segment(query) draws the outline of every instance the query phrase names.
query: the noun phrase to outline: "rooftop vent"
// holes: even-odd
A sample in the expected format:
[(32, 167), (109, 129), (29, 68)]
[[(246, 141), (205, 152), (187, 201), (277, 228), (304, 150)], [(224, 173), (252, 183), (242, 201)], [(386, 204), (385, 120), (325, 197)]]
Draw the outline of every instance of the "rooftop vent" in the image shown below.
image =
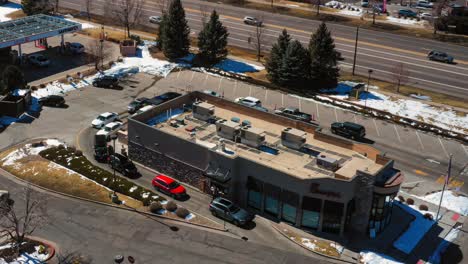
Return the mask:
[(244, 126), (246, 127), (242, 127), (240, 135), (241, 137), (241, 143), (245, 144), (252, 147), (257, 148), (264, 144), (265, 138), (265, 133), (263, 130), (249, 126)]
[(316, 161), (317, 165), (326, 169), (330, 170), (335, 171), (338, 169), (339, 165), (339, 161), (336, 159), (331, 157), (327, 157), (327, 156), (322, 154), (317, 156)]
[(214, 119), (214, 114), (215, 106), (204, 102), (199, 101), (201, 102), (195, 102), (193, 105), (193, 117), (200, 120), (207, 121)]
[(240, 132), (240, 127), (239, 123), (232, 122), (225, 119), (220, 119), (222, 120), (219, 120), (215, 123), (218, 136), (224, 138), (228, 139), (232, 141), (235, 141), (236, 137), (239, 136)]
[(304, 147), (306, 143), (306, 139), (307, 133), (303, 131), (296, 129), (288, 127), (283, 130), (281, 134), (281, 144), (285, 146), (292, 149), (299, 150)]

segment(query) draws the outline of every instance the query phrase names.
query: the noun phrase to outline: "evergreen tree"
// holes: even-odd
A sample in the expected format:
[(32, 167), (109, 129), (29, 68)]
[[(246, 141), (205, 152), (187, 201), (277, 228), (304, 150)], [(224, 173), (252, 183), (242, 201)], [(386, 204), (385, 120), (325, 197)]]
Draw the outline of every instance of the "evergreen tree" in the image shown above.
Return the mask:
[(49, 0), (22, 0), (21, 2), (23, 11), (26, 15), (30, 15), (41, 14), (46, 14), (52, 11), (53, 7), (53, 6)]
[(272, 82), (277, 84), (279, 81), (279, 74), (283, 57), (286, 52), (288, 45), (290, 44), (291, 38), (286, 29), (283, 29), (282, 33), (278, 36), (277, 43), (274, 43), (270, 52), (270, 55), (266, 63), (266, 69), (268, 73), (268, 76)]
[(308, 79), (309, 73), (309, 64), (310, 64), (308, 51), (302, 45), (298, 40), (293, 40), (288, 46), (284, 55), (282, 59), (281, 66), (279, 69), (278, 82), (280, 85), (287, 86), (290, 88), (299, 89), (303, 87)]
[(165, 56), (171, 60), (182, 57), (186, 56), (188, 53), (190, 45), (190, 41), (189, 37), (190, 31), (185, 16), (185, 12), (183, 8), (180, 0), (173, 0), (170, 5), (167, 15), (167, 19), (163, 23), (161, 31), (162, 49)]
[(325, 23), (322, 23), (317, 30), (311, 37), (309, 45), (310, 61), (311, 61), (310, 68), (310, 77), (318, 89), (331, 88), (337, 85), (337, 81), (339, 76), (339, 70), (337, 65), (337, 61), (340, 55), (335, 49), (334, 41)]
[(203, 29), (199, 34), (198, 39), (198, 45), (200, 53), (201, 59), (209, 64), (213, 64), (220, 61), (226, 57), (228, 53), (227, 47), (227, 39), (229, 35), (226, 28), (219, 20), (219, 16), (215, 10), (213, 10), (208, 23), (206, 23)]
[(23, 89), (26, 87), (26, 83), (23, 72), (16, 66), (12, 65), (10, 65), (5, 67), (1, 75), (2, 83), (3, 83), (4, 93), (6, 93), (12, 91), (16, 89)]
[(163, 13), (161, 19), (161, 20), (159, 24), (157, 36), (156, 43), (156, 47), (160, 50), (162, 50), (163, 44), (163, 39), (164, 39), (163, 35), (165, 31), (163, 28), (164, 28), (164, 26), (167, 22), (167, 14), (165, 13)]

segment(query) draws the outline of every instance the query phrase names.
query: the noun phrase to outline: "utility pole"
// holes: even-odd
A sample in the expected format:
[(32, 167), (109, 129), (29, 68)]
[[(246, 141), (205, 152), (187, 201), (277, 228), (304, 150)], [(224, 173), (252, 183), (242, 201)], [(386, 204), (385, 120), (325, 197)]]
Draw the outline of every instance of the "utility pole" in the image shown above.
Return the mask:
[(368, 71), (368, 81), (366, 91), (365, 105), (365, 109), (367, 109), (367, 103), (368, 93), (369, 89), (368, 91), (370, 85), (371, 73), (372, 75), (373, 71), (374, 70), (370, 69)]
[(102, 24), (101, 31), (100, 48), (101, 64), (101, 70), (105, 70), (103, 68), (104, 63), (103, 46), (104, 41), (105, 37), (105, 34), (104, 27)]
[(358, 39), (359, 31), (359, 26), (358, 24), (356, 31), (355, 46), (354, 54), (353, 65), (352, 74), (354, 77), (355, 73), (356, 60), (357, 54)]
[(439, 215), (442, 202), (445, 189), (449, 182), (451, 171), (452, 157), (452, 153), (449, 158), (449, 162), (448, 166), (447, 173), (444, 184), (441, 194), (440, 200), (437, 212), (435, 221), (438, 222)]

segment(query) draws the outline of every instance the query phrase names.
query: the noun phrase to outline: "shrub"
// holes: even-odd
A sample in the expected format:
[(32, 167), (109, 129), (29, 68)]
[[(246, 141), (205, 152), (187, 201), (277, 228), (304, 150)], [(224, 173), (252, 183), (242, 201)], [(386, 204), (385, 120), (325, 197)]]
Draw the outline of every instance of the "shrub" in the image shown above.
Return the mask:
[(36, 86), (31, 86), (31, 90), (33, 91), (37, 91), (38, 89), (38, 87)]
[(41, 88), (45, 88), (47, 86), (44, 84), (40, 84), (39, 87)]
[(152, 202), (149, 207), (150, 211), (153, 213), (158, 213), (162, 208), (163, 210), (163, 207), (160, 202)]
[(57, 148), (59, 149), (57, 150), (61, 150), (65, 149), (65, 146), (62, 144), (60, 144)]
[(130, 38), (131, 39), (135, 41), (137, 45), (142, 45), (143, 43), (143, 41), (142, 41), (140, 36), (136, 35), (131, 35)]
[(405, 202), (405, 198), (403, 196), (399, 195), (398, 197), (399, 201), (403, 202), (404, 203)]
[(108, 66), (111, 67), (113, 66), (114, 62), (115, 61), (109, 61)]
[(414, 205), (414, 200), (410, 198), (409, 197), (406, 201), (408, 205)]
[(75, 155), (79, 157), (83, 156), (83, 152), (80, 150), (76, 150), (75, 153)]
[(176, 203), (173, 201), (169, 201), (166, 205), (166, 207), (165, 205), (166, 210), (173, 212), (176, 211), (177, 207), (178, 207)]
[(425, 219), (433, 220), (433, 215), (429, 213), (425, 213), (424, 216)]
[(424, 211), (428, 211), (428, 206), (424, 204), (421, 204), (419, 207), (420, 210)]
[(180, 207), (176, 210), (176, 215), (181, 218), (185, 219), (190, 213), (186, 208)]
[(72, 146), (69, 146), (68, 149), (71, 153), (75, 153), (76, 152), (76, 148)]

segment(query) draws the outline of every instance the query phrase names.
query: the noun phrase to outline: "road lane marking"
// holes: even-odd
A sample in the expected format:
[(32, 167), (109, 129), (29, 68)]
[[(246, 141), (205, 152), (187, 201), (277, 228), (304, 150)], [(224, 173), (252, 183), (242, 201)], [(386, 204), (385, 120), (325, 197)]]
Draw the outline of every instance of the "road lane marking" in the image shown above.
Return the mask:
[(429, 174), (421, 170), (416, 169), (414, 170), (413, 170), (416, 174), (424, 176), (428, 176)]
[(417, 130), (415, 130), (416, 135), (420, 144), (422, 150), (424, 150), (424, 146), (421, 139), (419, 134)]
[(437, 137), (440, 143), (440, 145), (441, 145), (443, 150), (447, 157), (449, 157), (449, 155), (440, 137)]
[(428, 162), (438, 164), (440, 165), (441, 163), (439, 161), (431, 159), (426, 159)]
[(380, 137), (380, 133), (375, 120), (373, 117), (372, 120), (374, 124), (378, 137)]
[(335, 119), (337, 123), (338, 121), (337, 112), (335, 107), (333, 107), (334, 111)]
[(396, 133), (398, 139), (400, 143), (402, 142), (399, 134), (397, 130), (397, 128), (395, 124), (393, 126)]

